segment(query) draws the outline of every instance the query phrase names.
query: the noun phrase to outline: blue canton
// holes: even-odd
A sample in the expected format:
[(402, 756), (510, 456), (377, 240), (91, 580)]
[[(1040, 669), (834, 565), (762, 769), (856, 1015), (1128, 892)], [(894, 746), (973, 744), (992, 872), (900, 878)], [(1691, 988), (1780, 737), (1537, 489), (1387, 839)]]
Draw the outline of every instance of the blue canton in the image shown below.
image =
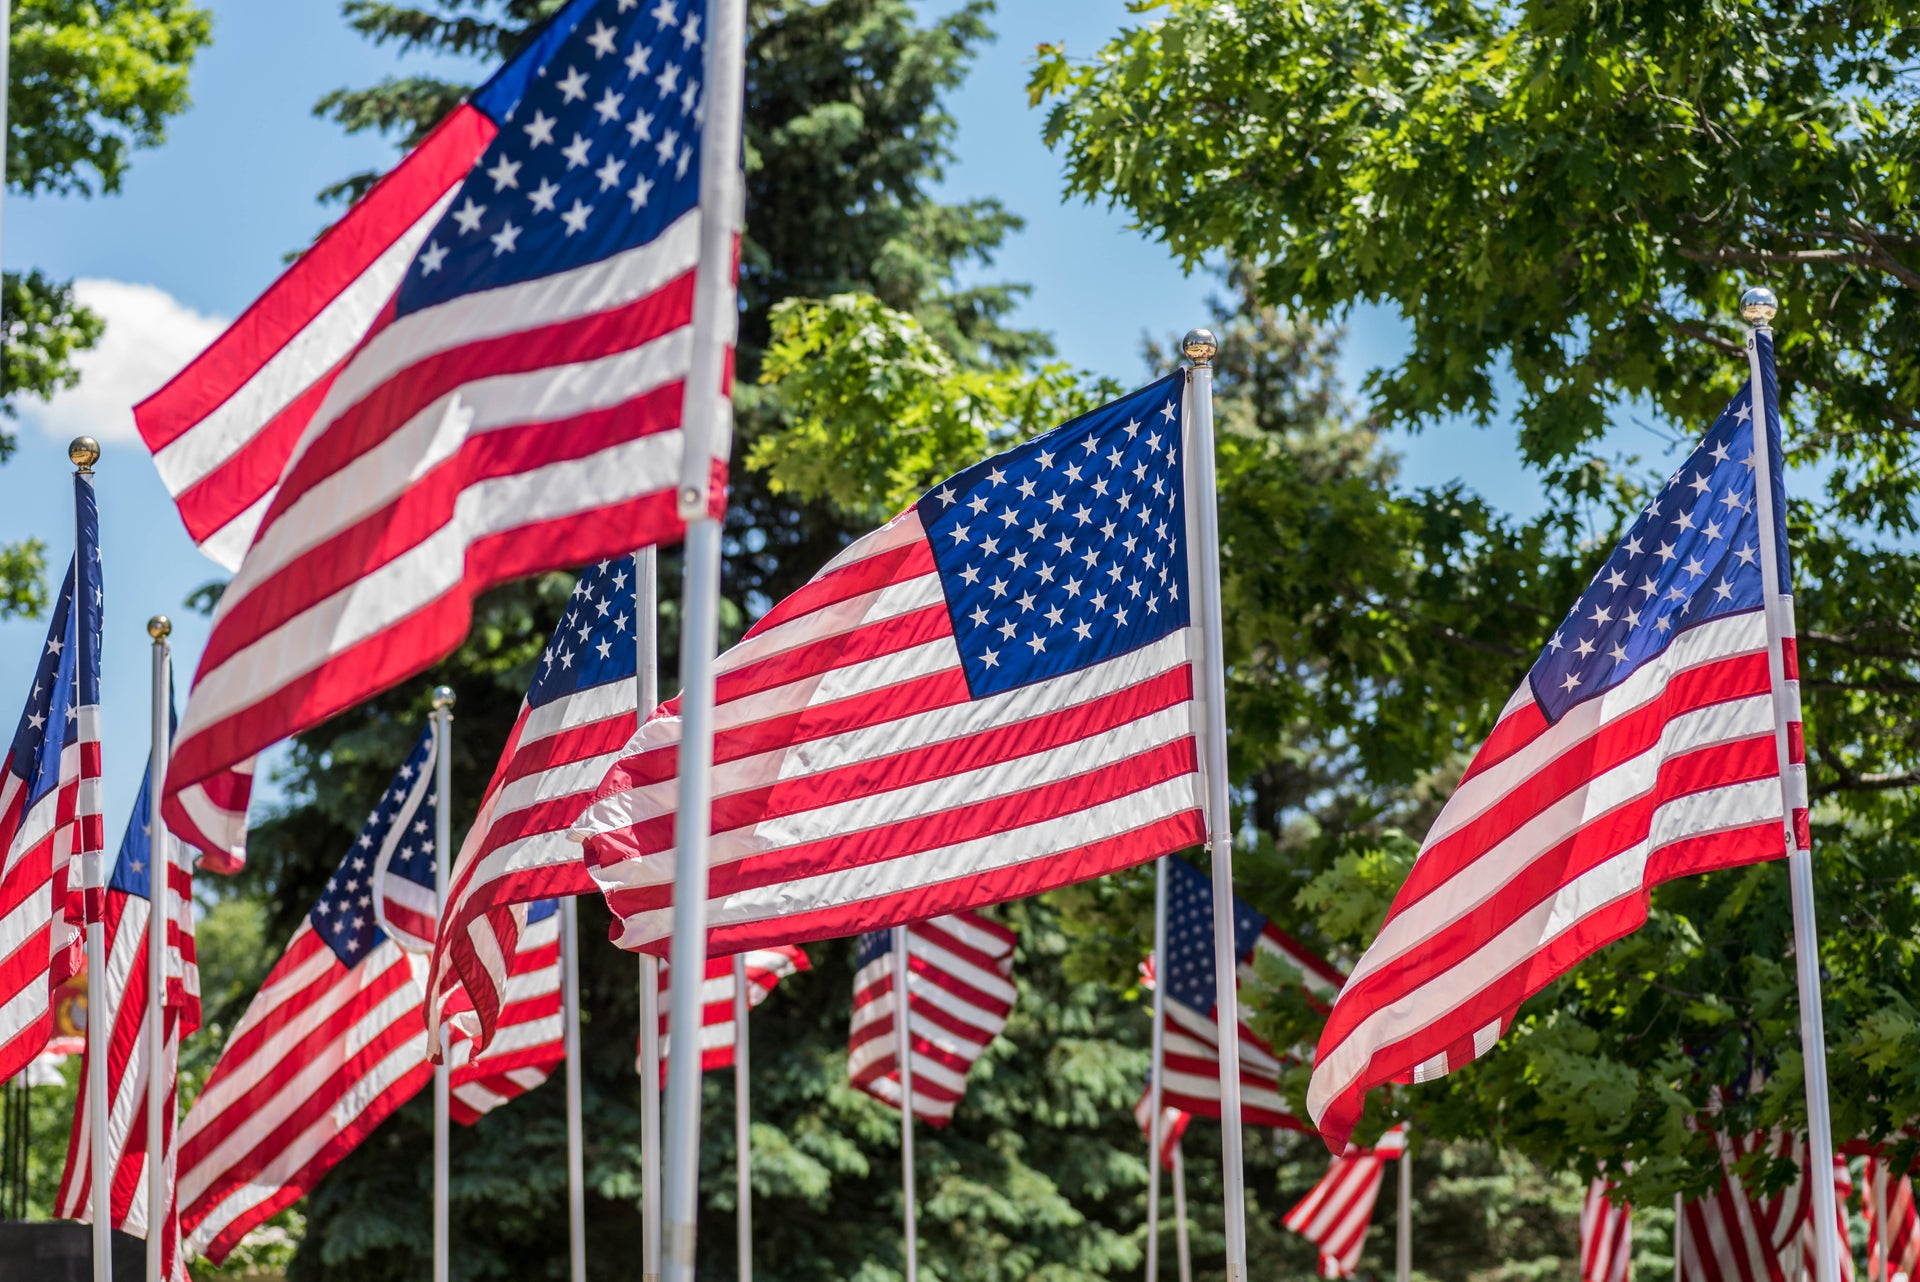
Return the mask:
[(346, 966), (353, 967), (387, 936), (377, 924), (373, 898), (378, 891), (376, 873), (383, 855), (392, 850), (388, 872), (432, 891), (436, 878), (434, 841), (437, 799), (432, 790), (433, 733), (427, 728), (370, 815), (358, 837), (308, 915), (313, 928)]
[[(1708, 620), (1763, 608), (1759, 519), (1756, 511), (1751, 393), (1744, 388), (1715, 422), (1695, 450), (1653, 498), (1602, 566), (1536, 661), (1529, 676), (1532, 693), (1551, 723), (1558, 721), (1581, 702), (1618, 687), (1646, 662), (1662, 654), (1680, 634)], [(1778, 496), (1779, 451), (1776, 425), (1772, 451)], [(1781, 565), (1783, 586), (1791, 581), (1783, 554)], [(1776, 547), (1784, 545), (1783, 530), (1776, 530)]]
[(47, 732), (49, 725), (63, 728), (69, 735), (78, 731), (72, 675), (77, 650), (72, 605), (73, 578), (70, 570), (64, 579), (50, 623), (48, 636), (35, 668), (35, 682), (19, 722), (9, 755), (11, 773), (28, 783), (27, 806), (57, 787), (63, 734)]
[(637, 642), (634, 624), (633, 565), (628, 558), (620, 558), (591, 566), (579, 576), (567, 609), (542, 655), (527, 695), (528, 707), (539, 707), (588, 688), (635, 679), (637, 668)]
[[(1169, 856), (1166, 958), (1156, 960), (1157, 977), (1165, 984), (1168, 998), (1210, 1018), (1216, 1006), (1216, 969), (1214, 960), (1212, 883), (1208, 875), (1182, 859)], [(1268, 920), (1235, 896), (1233, 900), (1235, 957), (1245, 960), (1253, 951), (1266, 926)]]
[(858, 938), (855, 963), (856, 973), (892, 951), (892, 932), (888, 930), (879, 930), (864, 933)]
[[(147, 768), (142, 774), (140, 789), (117, 855), (108, 888), (144, 899), (151, 899), (151, 756)], [(169, 715), (170, 729), (178, 723), (170, 699)]]
[[(697, 203), (700, 129), (704, 119), (702, 40), (705, 7), (697, 0), (600, 0), (570, 8), (549, 32), (547, 55), (524, 80), (525, 90), (504, 115), (499, 132), (453, 197), (451, 205), (429, 234), (398, 293), (397, 312), (402, 316), (457, 297), (582, 267), (649, 242)], [(490, 86), (475, 103), (485, 109), (507, 95), (505, 87)]]
[(527, 905), (526, 921), (529, 926), (554, 916), (558, 909), (558, 900), (551, 898), (533, 901)]
[(976, 698), (1080, 670), (1152, 643), (1189, 623), (1181, 451), (1184, 373), (1177, 373), (953, 476), (918, 500), (917, 508), (938, 568), (969, 689)]

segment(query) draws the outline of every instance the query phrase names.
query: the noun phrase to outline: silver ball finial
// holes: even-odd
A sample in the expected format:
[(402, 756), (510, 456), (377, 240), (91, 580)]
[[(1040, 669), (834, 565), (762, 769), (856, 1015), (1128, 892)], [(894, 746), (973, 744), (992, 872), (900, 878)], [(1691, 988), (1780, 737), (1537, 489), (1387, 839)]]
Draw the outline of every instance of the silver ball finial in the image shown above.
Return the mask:
[(1218, 342), (1214, 334), (1206, 328), (1194, 328), (1187, 333), (1182, 342), (1182, 351), (1195, 366), (1208, 366), (1218, 352)]
[(68, 449), (68, 457), (80, 474), (90, 474), (94, 463), (99, 459), (101, 452), (98, 442), (90, 436), (82, 435), (71, 440)]
[(1763, 286), (1755, 286), (1747, 289), (1741, 296), (1740, 311), (1743, 319), (1756, 326), (1767, 326), (1775, 316), (1779, 308), (1779, 300), (1773, 291)]
[(165, 614), (153, 616), (148, 622), (147, 630), (150, 637), (156, 641), (165, 640), (170, 634), (172, 626), (170, 619)]
[(436, 710), (443, 709), (451, 709), (455, 701), (455, 694), (451, 687), (444, 685), (434, 687), (431, 695), (432, 705)]

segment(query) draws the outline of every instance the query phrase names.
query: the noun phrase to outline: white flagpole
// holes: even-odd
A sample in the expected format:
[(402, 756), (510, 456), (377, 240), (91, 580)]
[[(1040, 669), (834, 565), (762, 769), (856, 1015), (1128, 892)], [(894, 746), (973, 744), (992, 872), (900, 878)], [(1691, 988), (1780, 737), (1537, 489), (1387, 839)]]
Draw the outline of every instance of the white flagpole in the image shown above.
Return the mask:
[(1167, 905), (1167, 879), (1166, 856), (1155, 865), (1154, 932), (1153, 960), (1155, 970), (1153, 1000), (1149, 1089), (1149, 1190), (1145, 1271), (1146, 1282), (1158, 1282), (1160, 1176), (1163, 1121), (1164, 996), (1164, 959)]
[[(455, 695), (450, 687), (435, 686), (432, 695), (436, 782), (435, 787), (435, 842), (436, 918), (444, 913), (451, 860), (451, 756), (450, 733)], [(445, 1056), (435, 1065), (433, 1105), (433, 1196), (432, 1214), (434, 1282), (449, 1282), (449, 1144), (450, 1068)]]
[[(661, 1104), (658, 959), (645, 953), (639, 957), (640, 1067), (642, 1102), (642, 1282), (660, 1282), (660, 1114)], [(637, 726), (658, 704), (658, 602), (656, 549), (650, 546), (634, 553), (638, 700)]]
[(566, 896), (561, 899), (563, 1034), (566, 1061), (565, 1102), (567, 1137), (568, 1206), (570, 1282), (585, 1282), (584, 1165), (582, 1104), (582, 1071), (580, 1037), (579, 939), (576, 896)]
[(749, 1080), (748, 1000), (746, 959), (743, 953), (733, 957), (735, 1046), (734, 1067), (735, 1091), (736, 1186), (737, 1212), (736, 1217), (738, 1282), (752, 1282), (752, 1209)]
[(149, 901), (147, 944), (148, 961), (146, 1170), (147, 1181), (146, 1282), (165, 1282), (163, 1254), (169, 1179), (165, 1134), (173, 1119), (167, 1115), (169, 1070), (164, 1023), (166, 978), (165, 941), (171, 914), (170, 872), (172, 857), (170, 835), (159, 817), (170, 745), (169, 618), (156, 614), (147, 625), (152, 642), (148, 841)]
[(1396, 1227), (1396, 1282), (1410, 1282), (1412, 1247), (1411, 1200), (1412, 1179), (1411, 1174), (1411, 1134), (1404, 1139), (1397, 1163), (1398, 1201)]
[(1673, 1235), (1674, 1267), (1674, 1282), (1683, 1282), (1684, 1274), (1684, 1254), (1685, 1232), (1684, 1201), (1682, 1194), (1676, 1193), (1674, 1199), (1675, 1217)]
[(1784, 661), (1784, 638), (1794, 635), (1793, 604), (1785, 589), (1774, 533), (1777, 507), (1785, 500), (1772, 491), (1771, 427), (1779, 408), (1768, 399), (1765, 377), (1773, 368), (1773, 338), (1769, 323), (1779, 307), (1772, 291), (1757, 287), (1743, 293), (1740, 311), (1751, 327), (1745, 344), (1750, 367), (1754, 466), (1769, 675), (1773, 699), (1776, 752), (1790, 880), (1808, 1119), (1809, 1171), (1823, 1174), (1811, 1180), (1815, 1221), (1817, 1282), (1839, 1282), (1840, 1253), (1832, 1172), (1833, 1154), (1811, 854), (1798, 843), (1794, 815), (1807, 806), (1804, 773), (1791, 769), (1788, 723), (1798, 720), (1798, 683), (1787, 679)]
[(1185, 1172), (1182, 1146), (1177, 1142), (1173, 1148), (1172, 1159), (1173, 1169), (1172, 1173), (1178, 1274), (1179, 1282), (1192, 1282), (1191, 1258), (1188, 1228)]
[[(89, 1011), (86, 1033), (88, 1070), (85, 1086), (88, 1102), (93, 1271), (95, 1282), (111, 1282), (111, 1176), (108, 1146), (108, 1020), (104, 1018), (109, 998), (103, 923), (97, 912), (89, 911), (85, 934)], [(104, 850), (92, 861), (75, 861), (70, 867), (69, 878), (80, 877), (83, 896), (90, 897), (104, 890)], [(82, 436), (69, 443), (69, 455), (78, 475), (90, 477), (100, 449), (92, 438)], [(84, 617), (79, 592), (80, 540), (76, 537), (72, 608), (77, 619)], [(76, 659), (75, 698), (80, 680)], [(76, 507), (76, 532), (78, 536), (79, 511)]]
[(1889, 1261), (1890, 1257), (1887, 1192), (1888, 1172), (1884, 1157), (1873, 1160), (1874, 1174), (1871, 1184), (1874, 1221), (1877, 1228), (1874, 1255), (1872, 1261), (1872, 1277), (1878, 1282), (1889, 1282)]
[(697, 1048), (707, 953), (708, 840), (710, 835), (718, 603), (720, 594), (721, 526), (711, 512), (712, 460), (730, 438), (729, 406), (722, 393), (726, 354), (737, 328), (737, 303), (733, 283), (734, 242), (743, 201), (740, 165), (744, 86), (745, 0), (709, 0), (706, 45), (706, 119), (701, 146), (699, 247), (693, 308), (693, 341), (682, 414), (683, 456), (677, 509), (685, 525), (681, 648), (681, 733), (678, 755), (672, 914), (669, 1031), (683, 1049), (668, 1065), (662, 1244), (665, 1282), (693, 1282), (698, 1202), (701, 1066)]
[(1199, 690), (1204, 719), (1201, 743), (1207, 790), (1207, 826), (1211, 848), (1217, 1022), (1219, 1042), (1226, 1282), (1246, 1282), (1247, 1268), (1236, 953), (1231, 907), (1233, 897), (1231, 816), (1228, 796), (1222, 611), (1214, 448), (1211, 362), (1217, 351), (1217, 339), (1206, 329), (1189, 331), (1181, 346), (1189, 359), (1186, 446), (1192, 502), (1188, 525), (1198, 582), (1189, 587), (1197, 606)]
[(910, 1007), (908, 927), (894, 927), (893, 939), (894, 985), (893, 998), (895, 1022), (897, 1068), (901, 1095), (901, 1122), (905, 1282), (917, 1282), (917, 1225), (913, 1146), (913, 1085)]

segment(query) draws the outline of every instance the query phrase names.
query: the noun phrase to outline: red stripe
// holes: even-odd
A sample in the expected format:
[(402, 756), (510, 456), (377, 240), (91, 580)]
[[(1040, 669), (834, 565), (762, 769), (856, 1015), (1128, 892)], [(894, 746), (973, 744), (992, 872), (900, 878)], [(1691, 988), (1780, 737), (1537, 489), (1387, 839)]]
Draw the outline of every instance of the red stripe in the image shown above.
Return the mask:
[[(1013, 1004), (1008, 1000), (987, 994), (930, 959), (909, 951), (908, 972), (924, 983), (940, 988), (980, 1012), (988, 1020), (1004, 1020)], [(945, 1010), (935, 1006), (929, 998), (915, 994), (913, 999), (915, 1011), (923, 1005), (931, 1012), (937, 1011), (940, 1019), (952, 1018)], [(954, 1024), (953, 1032), (981, 1031), (981, 1026), (976, 1024)]]
[(923, 535), (844, 566), (827, 569), (763, 615), (747, 632), (744, 639), (752, 639), (782, 625), (843, 602), (936, 572), (937, 567), (930, 547)]
[(629, 555), (634, 547), (674, 542), (682, 533), (674, 491), (669, 489), (532, 524), (473, 541), (466, 550), (464, 575), (452, 589), (380, 633), (330, 656), (320, 668), (290, 681), (255, 702), (179, 743), (169, 775), (165, 816), (170, 826), (190, 823), (178, 801), (181, 790), (257, 754), (281, 738), (311, 726), (435, 664), (463, 640), (471, 622), (471, 600), (491, 586), (555, 566)]
[(345, 357), (264, 424), (215, 467), (174, 497), (184, 524), (196, 540), (203, 540), (221, 529), (275, 488), (297, 442), (345, 364)]
[(451, 187), (461, 181), (498, 131), (476, 107), (464, 103), (437, 126), (401, 164), (379, 181), (221, 336), (210, 348), (133, 411), (144, 442), (155, 454), (192, 428), (241, 387), (351, 283), (361, 275)]
[(943, 602), (919, 608), (880, 623), (813, 640), (755, 663), (719, 675), (716, 681), (716, 701), (721, 706), (759, 693), (830, 672), (854, 667), (885, 656), (900, 653), (952, 635), (948, 611)]

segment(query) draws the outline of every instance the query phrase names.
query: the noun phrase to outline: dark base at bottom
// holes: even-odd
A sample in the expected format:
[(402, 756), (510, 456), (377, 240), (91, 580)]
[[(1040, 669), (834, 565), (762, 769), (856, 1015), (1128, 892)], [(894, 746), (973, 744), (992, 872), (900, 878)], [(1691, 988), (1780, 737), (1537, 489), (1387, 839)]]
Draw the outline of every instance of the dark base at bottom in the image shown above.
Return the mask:
[[(0, 1282), (92, 1282), (91, 1226), (73, 1221), (26, 1222), (21, 1221), (0, 1221)], [(115, 1230), (112, 1235), (112, 1261), (114, 1278), (130, 1282), (140, 1282), (145, 1272), (145, 1241)]]

